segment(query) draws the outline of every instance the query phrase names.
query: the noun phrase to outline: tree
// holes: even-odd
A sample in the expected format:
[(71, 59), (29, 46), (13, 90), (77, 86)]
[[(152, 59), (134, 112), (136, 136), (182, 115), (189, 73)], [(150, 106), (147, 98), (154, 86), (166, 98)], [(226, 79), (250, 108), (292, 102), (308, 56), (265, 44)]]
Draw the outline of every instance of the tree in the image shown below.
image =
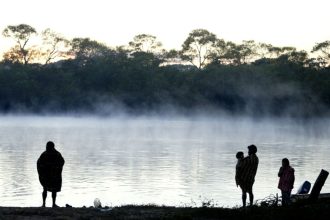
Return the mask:
[(165, 60), (166, 53), (164, 49), (162, 49), (162, 43), (154, 36), (146, 34), (139, 34), (141, 35), (136, 35), (133, 39), (133, 41), (129, 42), (129, 47), (130, 53), (129, 53), (132, 59), (130, 59), (136, 63), (140, 61), (142, 66), (158, 66), (161, 62)]
[(214, 44), (214, 48), (210, 54), (210, 58), (211, 58), (213, 64), (225, 64), (225, 54), (227, 53), (226, 42), (222, 39), (216, 39), (216, 40)]
[(314, 46), (311, 52), (314, 53), (318, 52), (321, 53), (320, 59), (321, 58), (322, 58), (328, 62), (329, 64), (330, 62), (330, 41), (323, 41), (325, 42), (318, 43)]
[(227, 64), (237, 65), (241, 65), (242, 64), (241, 49), (240, 45), (238, 45), (233, 42), (229, 41), (230, 42), (226, 42), (225, 47), (225, 52), (222, 57), (222, 63)]
[(259, 57), (259, 59), (270, 58), (270, 54), (269, 49), (273, 47), (271, 44), (261, 43), (260, 42), (257, 46), (257, 51), (256, 51)]
[(168, 65), (180, 65), (182, 64), (182, 60), (180, 55), (180, 51), (173, 49), (172, 49), (168, 51), (164, 51), (163, 56), (163, 63), (165, 66)]
[(5, 53), (4, 58), (7, 59), (11, 59), (11, 61), (16, 62), (20, 62), (26, 64), (28, 64), (34, 57), (37, 54), (35, 48), (27, 48), (27, 45), (31, 38), (37, 34), (36, 30), (32, 27), (26, 24), (19, 24), (21, 25), (14, 26), (10, 26), (10, 25), (5, 28), (2, 33), (4, 37), (6, 37), (14, 39), (16, 43), (16, 45), (9, 50), (9, 51)]
[(322, 57), (318, 57), (316, 58), (310, 58), (306, 61), (308, 65), (308, 67), (318, 70), (323, 68), (327, 66), (328, 62), (327, 60)]
[(204, 67), (207, 63), (211, 61), (212, 55), (216, 41), (216, 35), (204, 29), (196, 29), (191, 32), (188, 37), (184, 42), (182, 46), (181, 54), (181, 58), (184, 60), (188, 61), (198, 68), (200, 69)]
[(105, 45), (94, 40), (90, 40), (89, 38), (75, 38), (70, 42), (71, 48), (70, 53), (81, 65), (85, 65), (88, 60), (90, 60), (98, 58), (105, 57), (111, 53), (113, 53), (113, 51)]
[(224, 50), (225, 52), (223, 56), (224, 61), (223, 62), (228, 64), (237, 65), (245, 64), (250, 63), (255, 60), (256, 60), (259, 55), (258, 50), (260, 46), (252, 40), (247, 40), (249, 41), (243, 41), (242, 44), (236, 44), (232, 42), (228, 42), (224, 45), (225, 49)]
[(137, 52), (156, 53), (162, 52), (161, 51), (162, 43), (156, 39), (156, 37), (151, 35), (145, 34), (139, 34), (141, 35), (136, 35), (133, 39), (133, 41), (129, 42), (129, 46), (132, 51)]
[(41, 48), (43, 49), (42, 54), (45, 60), (45, 64), (47, 64), (53, 60), (54, 60), (61, 57), (65, 58), (69, 55), (67, 53), (69, 41), (59, 34), (53, 31), (48, 28), (42, 32), (43, 47)]
[(278, 58), (283, 55), (288, 54), (297, 50), (296, 49), (295, 47), (270, 47), (269, 50), (270, 54), (272, 58)]
[(240, 45), (239, 46), (240, 59), (241, 59), (240, 63), (245, 63), (243, 64), (249, 63), (256, 59), (258, 46), (255, 42), (256, 41), (250, 40), (246, 40), (248, 41), (242, 41), (244, 42)]
[(306, 51), (302, 50), (303, 51), (293, 51), (289, 53), (289, 61), (294, 63), (296, 64), (303, 65), (307, 65), (309, 60), (308, 53)]

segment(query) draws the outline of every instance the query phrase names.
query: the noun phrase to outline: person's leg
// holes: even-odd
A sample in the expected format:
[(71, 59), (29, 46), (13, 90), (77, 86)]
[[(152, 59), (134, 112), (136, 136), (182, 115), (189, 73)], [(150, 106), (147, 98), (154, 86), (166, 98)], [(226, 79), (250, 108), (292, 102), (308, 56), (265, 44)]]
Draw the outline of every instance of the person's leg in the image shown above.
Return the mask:
[(254, 205), (253, 204), (254, 197), (252, 189), (248, 191), (250, 203), (250, 206)]
[(288, 193), (288, 197), (287, 198), (288, 200), (287, 201), (288, 205), (291, 205), (291, 189)]
[(47, 195), (47, 190), (44, 188), (42, 195), (43, 200), (43, 204), (42, 207), (46, 207), (45, 206)]
[(246, 207), (246, 197), (247, 199), (246, 191), (242, 189), (242, 199), (243, 207)]
[(291, 192), (281, 191), (282, 195), (282, 206), (286, 206), (290, 204), (290, 196)]
[(286, 193), (282, 190), (281, 189), (282, 199), (282, 206), (286, 206)]
[(56, 199), (57, 193), (56, 192), (52, 192), (53, 208), (54, 207), (58, 207), (56, 204)]

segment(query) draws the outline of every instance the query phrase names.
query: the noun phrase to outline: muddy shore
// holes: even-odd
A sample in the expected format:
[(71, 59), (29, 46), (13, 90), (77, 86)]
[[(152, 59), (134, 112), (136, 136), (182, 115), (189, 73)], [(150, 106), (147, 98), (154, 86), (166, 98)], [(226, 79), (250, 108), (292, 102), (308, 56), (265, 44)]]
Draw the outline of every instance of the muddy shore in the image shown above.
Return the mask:
[(249, 220), (259, 220), (264, 219), (271, 220), (294, 219), (307, 219), (311, 220), (326, 219), (330, 219), (330, 200), (309, 204), (305, 204), (293, 205), (289, 207), (267, 207), (257, 206), (245, 208), (228, 208), (206, 207), (195, 208), (189, 207), (184, 208), (180, 207), (150, 206), (127, 206), (115, 207), (111, 209), (102, 210), (93, 208), (45, 208), (23, 207), (0, 207), (0, 219), (9, 220), (21, 219), (24, 220), (47, 220), (51, 219), (58, 220), (68, 220), (70, 219), (85, 220), (89, 219), (94, 220), (113, 219), (118, 220), (140, 220), (145, 219), (149, 220), (153, 219), (202, 220), (220, 219), (223, 220), (236, 220), (240, 219)]

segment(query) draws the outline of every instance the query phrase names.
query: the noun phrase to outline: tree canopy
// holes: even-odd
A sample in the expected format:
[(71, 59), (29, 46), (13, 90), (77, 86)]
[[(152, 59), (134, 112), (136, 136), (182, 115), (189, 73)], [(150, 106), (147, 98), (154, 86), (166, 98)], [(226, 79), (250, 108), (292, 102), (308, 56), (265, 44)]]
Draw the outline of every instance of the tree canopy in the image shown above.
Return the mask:
[(191, 32), (188, 37), (184, 42), (182, 46), (181, 55), (182, 53), (182, 59), (188, 61), (200, 69), (205, 66), (210, 59), (217, 39), (216, 35), (204, 29), (196, 29)]
[(16, 44), (6, 53), (5, 52), (4, 58), (10, 60), (14, 62), (21, 62), (25, 64), (29, 63), (34, 57), (36, 54), (36, 50), (33, 48), (28, 48), (27, 45), (30, 40), (33, 36), (37, 34), (36, 30), (32, 27), (30, 25), (24, 24), (19, 24), (21, 25), (14, 26), (10, 25), (5, 28), (2, 33), (4, 37), (11, 38), (15, 41)]
[(275, 116), (311, 117), (329, 115), (330, 105), (330, 69), (328, 61), (329, 55), (329, 41), (316, 44), (312, 52), (319, 57), (311, 57), (309, 53), (292, 47), (279, 47), (250, 40), (239, 43), (223, 40), (205, 29), (198, 29), (191, 32), (180, 50), (163, 50), (154, 35), (140, 34), (125, 46), (113, 48), (90, 38), (76, 38), (68, 40), (48, 28), (41, 33), (40, 45), (31, 43), (30, 38), (37, 35), (35, 29), (27, 25), (22, 26), (8, 26), (3, 32), (4, 36), (15, 40), (12, 48), (4, 54), (4, 58), (0, 63), (0, 112), (93, 112), (110, 113), (114, 110), (113, 105), (130, 112), (157, 111), (166, 111), (169, 105), (182, 112), (203, 111), (217, 111), (232, 114), (250, 114), (254, 116), (270, 115)]

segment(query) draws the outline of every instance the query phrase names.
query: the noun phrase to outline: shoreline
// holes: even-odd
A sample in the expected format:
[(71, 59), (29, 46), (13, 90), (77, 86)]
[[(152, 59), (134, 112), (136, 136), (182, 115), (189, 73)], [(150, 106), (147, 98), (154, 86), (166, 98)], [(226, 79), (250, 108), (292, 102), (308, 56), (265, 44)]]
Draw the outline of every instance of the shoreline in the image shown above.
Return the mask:
[(255, 206), (244, 208), (232, 208), (210, 207), (181, 207), (159, 206), (148, 205), (144, 206), (126, 205), (107, 209), (87, 208), (63, 207), (58, 208), (24, 207), (0, 207), (0, 220), (14, 219), (35, 220), (44, 220), (55, 219), (59, 220), (80, 219), (93, 219), (97, 220), (110, 219), (123, 220), (134, 219), (138, 220), (147, 219), (175, 219), (179, 220), (188, 219), (197, 220), (211, 219), (234, 220), (242, 219), (247, 220), (251, 219), (255, 220), (266, 219), (272, 220), (285, 219), (329, 219), (330, 215), (330, 199), (320, 200), (312, 204), (306, 203), (299, 203), (288, 207), (274, 206)]

